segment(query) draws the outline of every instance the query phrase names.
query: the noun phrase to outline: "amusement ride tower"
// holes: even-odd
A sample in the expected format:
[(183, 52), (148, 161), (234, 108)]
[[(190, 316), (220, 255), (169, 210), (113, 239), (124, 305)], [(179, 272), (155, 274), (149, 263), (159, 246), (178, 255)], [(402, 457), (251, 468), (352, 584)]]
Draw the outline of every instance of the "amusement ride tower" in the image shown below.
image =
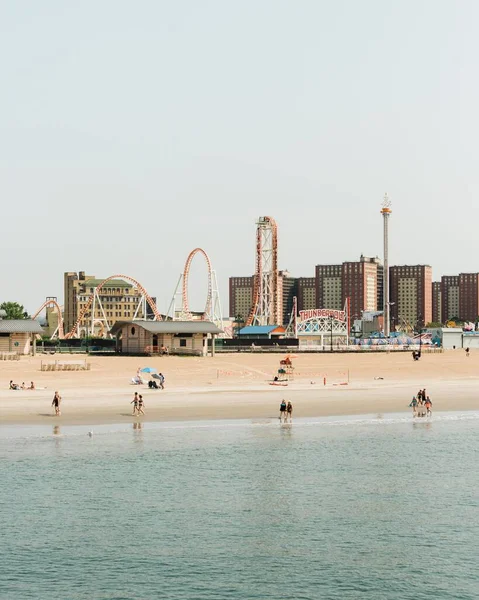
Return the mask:
[(272, 217), (267, 216), (258, 218), (256, 234), (256, 265), (254, 279), (253, 298), (252, 309), (245, 325), (276, 325), (280, 323), (280, 305), (278, 297), (279, 290), (278, 279), (278, 262), (277, 253), (278, 249), (277, 228), (276, 223)]
[(386, 192), (384, 199), (383, 199), (381, 213), (383, 217), (383, 234), (384, 254), (383, 263), (384, 261), (383, 270), (383, 304), (384, 326), (384, 333), (385, 337), (389, 337), (390, 331), (390, 312), (389, 289), (389, 271), (388, 240), (388, 226), (389, 218), (392, 212), (391, 207), (391, 202)]

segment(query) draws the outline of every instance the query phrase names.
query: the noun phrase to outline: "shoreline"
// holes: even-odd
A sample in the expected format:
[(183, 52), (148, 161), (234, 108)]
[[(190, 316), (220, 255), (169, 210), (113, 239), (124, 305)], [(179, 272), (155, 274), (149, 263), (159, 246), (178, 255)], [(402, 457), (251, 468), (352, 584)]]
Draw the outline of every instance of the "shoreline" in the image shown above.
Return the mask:
[(15, 438), (41, 435), (58, 439), (73, 435), (85, 435), (91, 432), (93, 437), (98, 435), (135, 432), (141, 434), (144, 430), (157, 431), (179, 429), (188, 429), (270, 427), (282, 428), (319, 426), (323, 427), (408, 425), (430, 427), (435, 423), (442, 423), (462, 421), (479, 420), (479, 410), (467, 410), (439, 411), (431, 417), (413, 418), (411, 414), (397, 413), (368, 413), (352, 415), (333, 415), (317, 417), (302, 417), (293, 419), (293, 423), (278, 423), (278, 417), (255, 419), (211, 419), (148, 421), (140, 419), (133, 421), (117, 421), (97, 423), (45, 423), (10, 423), (0, 430), (0, 441)]

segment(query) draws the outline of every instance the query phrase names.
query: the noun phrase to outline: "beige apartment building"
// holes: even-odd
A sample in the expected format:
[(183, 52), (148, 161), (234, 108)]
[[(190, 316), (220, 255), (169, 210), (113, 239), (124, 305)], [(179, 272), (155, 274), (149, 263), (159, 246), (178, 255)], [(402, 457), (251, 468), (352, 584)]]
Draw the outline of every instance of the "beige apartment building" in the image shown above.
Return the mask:
[[(80, 335), (90, 334), (101, 335), (107, 326), (111, 328), (116, 321), (135, 318), (140, 319), (152, 316), (152, 311), (147, 304), (146, 316), (140, 302), (142, 295), (138, 288), (131, 283), (121, 279), (114, 279), (109, 281), (99, 290), (92, 315), (91, 310), (87, 311), (79, 323), (79, 331)], [(104, 281), (93, 276), (87, 276), (84, 271), (77, 272), (68, 272), (64, 274), (64, 328), (66, 334), (73, 328), (77, 319), (87, 305), (91, 296)], [(94, 331), (90, 331), (93, 319)], [(155, 297), (152, 302), (156, 302)]]

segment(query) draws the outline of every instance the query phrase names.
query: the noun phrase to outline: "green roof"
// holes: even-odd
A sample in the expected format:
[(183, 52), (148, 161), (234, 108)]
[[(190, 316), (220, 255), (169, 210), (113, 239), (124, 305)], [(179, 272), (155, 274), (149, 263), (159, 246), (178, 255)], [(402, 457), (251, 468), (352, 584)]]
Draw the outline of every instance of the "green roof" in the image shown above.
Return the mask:
[[(136, 287), (132, 283), (119, 279), (112, 279), (105, 284), (105, 287), (132, 287)], [(86, 287), (97, 287), (105, 281), (101, 279), (90, 279), (80, 283)]]

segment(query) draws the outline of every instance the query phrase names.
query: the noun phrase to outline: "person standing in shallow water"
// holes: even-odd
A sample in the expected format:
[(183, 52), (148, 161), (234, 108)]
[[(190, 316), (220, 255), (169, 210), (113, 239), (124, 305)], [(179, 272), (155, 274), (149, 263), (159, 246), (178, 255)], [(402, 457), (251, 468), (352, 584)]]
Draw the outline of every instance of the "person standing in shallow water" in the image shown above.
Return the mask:
[(289, 416), (289, 422), (292, 423), (292, 418), (293, 406), (291, 402), (292, 401), (288, 401), (287, 406), (287, 413), (286, 420), (287, 420)]
[(286, 412), (287, 408), (286, 401), (283, 399), (280, 405), (280, 418), (279, 416), (280, 422), (286, 421)]
[(410, 407), (412, 407), (413, 417), (416, 417), (417, 415), (417, 407), (418, 403), (416, 397), (417, 396), (413, 396), (412, 400), (409, 406)]
[(143, 415), (145, 414), (143, 409), (144, 407), (144, 403), (142, 395), (139, 395), (138, 402), (138, 415), (142, 414)]
[(61, 400), (61, 396), (60, 396), (58, 391), (55, 391), (54, 398), (53, 396), (52, 406), (54, 407), (55, 411), (55, 416), (61, 416), (60, 406)]

